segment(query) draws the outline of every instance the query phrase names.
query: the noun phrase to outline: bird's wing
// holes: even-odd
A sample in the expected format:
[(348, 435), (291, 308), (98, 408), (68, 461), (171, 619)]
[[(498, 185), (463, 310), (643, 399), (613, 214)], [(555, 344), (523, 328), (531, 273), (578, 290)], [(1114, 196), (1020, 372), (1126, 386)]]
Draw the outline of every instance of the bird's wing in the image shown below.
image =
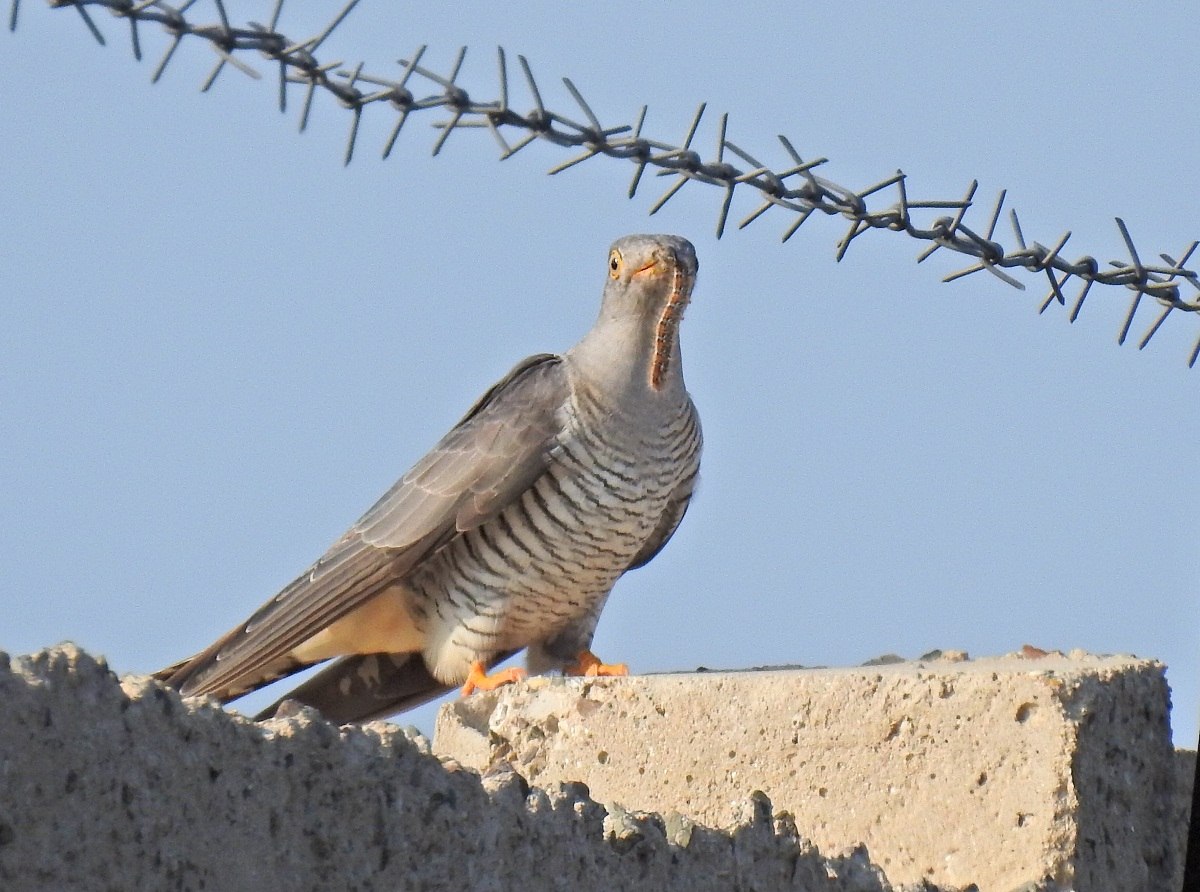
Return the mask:
[(288, 660), (289, 651), (355, 609), (462, 532), (474, 528), (514, 500), (543, 473), (557, 444), (570, 386), (561, 357), (541, 353), (525, 360), (488, 391), (468, 412), (461, 421), (308, 570), (260, 608), (247, 620), (192, 658), (157, 675), (186, 694), (214, 694), (224, 700), (232, 699), (302, 667)]

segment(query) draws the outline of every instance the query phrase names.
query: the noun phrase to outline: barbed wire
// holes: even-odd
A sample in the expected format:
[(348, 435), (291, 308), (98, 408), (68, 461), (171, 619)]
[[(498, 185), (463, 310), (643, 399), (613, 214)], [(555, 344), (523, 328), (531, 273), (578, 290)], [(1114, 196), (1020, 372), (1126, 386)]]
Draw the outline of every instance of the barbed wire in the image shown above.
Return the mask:
[[(777, 171), (727, 139), (728, 114), (720, 117), (714, 156), (707, 161), (692, 147), (707, 107), (700, 104), (680, 145), (642, 135), (648, 109), (643, 104), (635, 122), (606, 128), (570, 78), (561, 78), (586, 121), (582, 123), (547, 108), (526, 57), (516, 56), (535, 106), (523, 115), (509, 103), (509, 63), (505, 51), (498, 47), (498, 98), (476, 101), (457, 81), (468, 49), (461, 48), (447, 76), (420, 65), (426, 46), (419, 46), (409, 59), (399, 59), (400, 77), (384, 77), (363, 72), (363, 63), (321, 62), (315, 53), (359, 2), (350, 0), (320, 33), (298, 42), (276, 30), (285, 0), (276, 0), (269, 23), (231, 26), (223, 0), (211, 0), (219, 20), (199, 25), (185, 16), (198, 0), (185, 0), (176, 7), (160, 0), (47, 0), (52, 8), (73, 7), (100, 45), (107, 42), (86, 8), (97, 5), (129, 23), (133, 56), (142, 60), (139, 24), (159, 23), (172, 38), (151, 79), (157, 83), (184, 38), (197, 38), (210, 44), (218, 60), (200, 89), (207, 92), (228, 64), (257, 80), (262, 76), (239, 56), (253, 51), (278, 64), (278, 100), (281, 113), (287, 110), (289, 83), (307, 87), (299, 119), (300, 131), (305, 130), (316, 91), (328, 93), (353, 114), (343, 160), (348, 165), (354, 156), (362, 114), (368, 107), (386, 109), (397, 117), (381, 152), (387, 159), (411, 114), (441, 109), (449, 118), (432, 122), (438, 131), (431, 152), (437, 156), (453, 131), (486, 127), (499, 145), (503, 161), (537, 140), (584, 151), (548, 170), (552, 176), (600, 155), (634, 164), (628, 195), (635, 197), (648, 167), (675, 180), (648, 210), (652, 216), (692, 181), (724, 190), (715, 230), (718, 239), (724, 234), (735, 192), (755, 191), (761, 203), (736, 226), (743, 229), (776, 207), (792, 216), (780, 239), (786, 243), (815, 212), (847, 219), (850, 225), (836, 245), (839, 262), (857, 237), (871, 229), (897, 231), (930, 244), (917, 255), (920, 263), (942, 248), (972, 257), (976, 262), (943, 278), (946, 283), (984, 270), (1021, 291), (1026, 286), (1005, 270), (1016, 269), (1045, 274), (1049, 288), (1040, 305), (1039, 314), (1055, 302), (1066, 307), (1065, 287), (1075, 278), (1081, 283), (1067, 318), (1074, 323), (1093, 285), (1122, 286), (1134, 293), (1117, 340), (1124, 344), (1144, 297), (1152, 297), (1162, 309), (1137, 344), (1142, 350), (1174, 311), (1200, 313), (1200, 274), (1186, 266), (1200, 243), (1194, 241), (1178, 257), (1160, 253), (1161, 264), (1144, 264), (1123, 219), (1114, 219), (1130, 257), (1103, 265), (1089, 254), (1070, 262), (1061, 255), (1072, 234), (1069, 230), (1049, 247), (1025, 238), (1015, 209), (1008, 214), (1016, 247), (1008, 250), (995, 236), (1007, 193), (1001, 190), (981, 232), (964, 222), (972, 207), (979, 182), (973, 180), (961, 200), (915, 201), (907, 197), (907, 176), (900, 171), (864, 189), (851, 189), (813, 173), (829, 159), (804, 160), (786, 136), (777, 136), (790, 164)], [(894, 203), (871, 210), (866, 200), (886, 192), (894, 194)], [(953, 211), (919, 226), (912, 212)], [(16, 31), (20, 0), (11, 0), (10, 29)], [(1200, 353), (1200, 337), (1189, 354), (1188, 366), (1193, 368)], [(432, 91), (418, 99), (412, 83), (425, 84)], [(520, 139), (510, 143), (505, 131), (522, 131)], [(1181, 282), (1190, 286), (1189, 299), (1181, 297)]]

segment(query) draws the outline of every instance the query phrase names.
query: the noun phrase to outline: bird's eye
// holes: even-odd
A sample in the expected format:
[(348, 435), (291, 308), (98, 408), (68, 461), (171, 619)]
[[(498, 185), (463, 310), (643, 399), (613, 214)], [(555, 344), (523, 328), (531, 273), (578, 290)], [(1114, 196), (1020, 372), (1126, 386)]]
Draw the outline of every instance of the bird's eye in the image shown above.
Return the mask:
[(609, 261), (610, 277), (614, 279), (618, 278), (623, 267), (623, 261), (619, 252), (613, 250), (610, 255)]

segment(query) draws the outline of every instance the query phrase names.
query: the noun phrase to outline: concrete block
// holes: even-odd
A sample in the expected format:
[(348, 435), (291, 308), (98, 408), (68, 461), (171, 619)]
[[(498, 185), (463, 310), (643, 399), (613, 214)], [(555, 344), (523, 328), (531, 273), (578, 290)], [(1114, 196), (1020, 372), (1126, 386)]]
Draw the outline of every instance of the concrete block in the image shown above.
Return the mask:
[(206, 702), (185, 701), (146, 677), (116, 678), (103, 662), (66, 645), (17, 659), (0, 652), (0, 888), (3, 892), (181, 890), (288, 892), (303, 890), (498, 890), (586, 892), (605, 890), (898, 892), (861, 847), (827, 858), (760, 794), (743, 796), (728, 812), (735, 821), (722, 831), (694, 823), (673, 809), (662, 816), (597, 805), (582, 783), (549, 784), (532, 788), (505, 763), (480, 775), (434, 757), (422, 736), (384, 722), (336, 728), (308, 711), (258, 724)]
[(936, 660), (856, 668), (638, 676), (622, 679), (539, 678), (443, 706), (437, 722), (434, 751), (483, 772), (506, 762), (536, 785), (581, 780), (600, 802), (656, 812), (675, 811), (709, 827), (730, 827), (750, 790), (764, 791), (823, 852), (862, 843), (893, 884), (977, 885), (981, 892), (1069, 888), (1079, 892), (1158, 892), (1179, 887), (1190, 778), (1185, 783), (1170, 742), (1168, 690), (1162, 664), (1126, 656), (1100, 657), (1075, 653), (1026, 659)]

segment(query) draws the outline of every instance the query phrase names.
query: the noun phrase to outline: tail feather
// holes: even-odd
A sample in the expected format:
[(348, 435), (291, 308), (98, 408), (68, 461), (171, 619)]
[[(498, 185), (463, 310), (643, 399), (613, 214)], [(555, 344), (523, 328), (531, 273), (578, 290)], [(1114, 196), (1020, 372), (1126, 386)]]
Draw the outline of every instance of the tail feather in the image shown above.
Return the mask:
[[(310, 667), (320, 661), (303, 662), (287, 655), (263, 666), (259, 672), (237, 685), (230, 685), (211, 691), (210, 694), (222, 703), (227, 703), (262, 687)], [(209, 651), (205, 651), (154, 672), (152, 677), (180, 691), (186, 696), (191, 694), (189, 682), (199, 677), (212, 661)]]
[(420, 705), (449, 691), (451, 687), (438, 681), (429, 672), (420, 654), (404, 653), (396, 654), (376, 653), (343, 657), (303, 683), (257, 715), (258, 720), (271, 717), (285, 701), (290, 700), (315, 708), (329, 721), (339, 724), (367, 721)]
[[(328, 720), (337, 724), (371, 721), (419, 706), (452, 690), (453, 686), (442, 683), (433, 676), (419, 653), (349, 655), (339, 659), (257, 715), (257, 721), (271, 717), (285, 701), (292, 700), (316, 709)], [(489, 664), (494, 665), (512, 656), (516, 651), (509, 651), (496, 656)]]

